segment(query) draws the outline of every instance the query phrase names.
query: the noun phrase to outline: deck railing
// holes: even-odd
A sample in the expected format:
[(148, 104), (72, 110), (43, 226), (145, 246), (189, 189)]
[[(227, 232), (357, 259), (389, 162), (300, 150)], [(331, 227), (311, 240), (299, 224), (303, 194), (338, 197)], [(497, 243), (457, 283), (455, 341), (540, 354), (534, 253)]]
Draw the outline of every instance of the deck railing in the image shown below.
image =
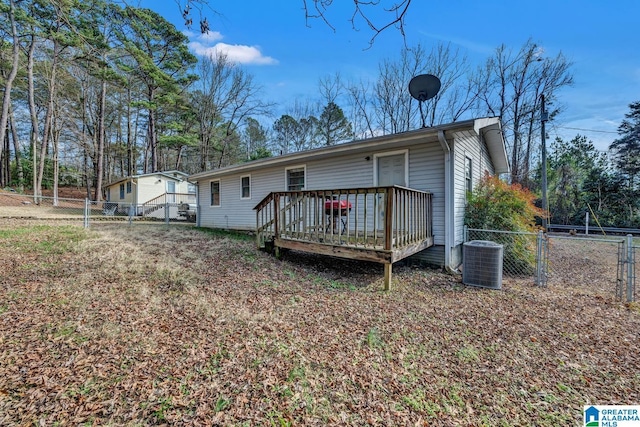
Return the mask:
[(140, 205), (137, 210), (138, 215), (146, 216), (156, 211), (165, 207), (167, 203), (175, 204), (186, 203), (194, 204), (197, 203), (196, 194), (194, 193), (164, 193)]
[(275, 239), (284, 239), (385, 251), (389, 251), (413, 245), (417, 245), (432, 237), (432, 212), (431, 193), (397, 186), (365, 188), (324, 190), (287, 191), (270, 193), (255, 208), (257, 215), (257, 245), (262, 247)]

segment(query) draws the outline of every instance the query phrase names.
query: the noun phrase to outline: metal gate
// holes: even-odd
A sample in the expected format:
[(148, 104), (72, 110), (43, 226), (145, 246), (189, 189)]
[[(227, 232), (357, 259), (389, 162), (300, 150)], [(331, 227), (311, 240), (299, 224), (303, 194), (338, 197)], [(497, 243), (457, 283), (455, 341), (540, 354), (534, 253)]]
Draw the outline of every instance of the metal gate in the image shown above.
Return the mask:
[(635, 281), (635, 248), (632, 236), (618, 237), (593, 237), (582, 235), (573, 236), (565, 235), (552, 235), (541, 233), (519, 233), (492, 230), (465, 229), (465, 241), (476, 240), (489, 240), (502, 244), (505, 248), (504, 277), (522, 278), (532, 277), (536, 285), (572, 288), (583, 288), (587, 291), (614, 296), (619, 300), (630, 302), (637, 300)]

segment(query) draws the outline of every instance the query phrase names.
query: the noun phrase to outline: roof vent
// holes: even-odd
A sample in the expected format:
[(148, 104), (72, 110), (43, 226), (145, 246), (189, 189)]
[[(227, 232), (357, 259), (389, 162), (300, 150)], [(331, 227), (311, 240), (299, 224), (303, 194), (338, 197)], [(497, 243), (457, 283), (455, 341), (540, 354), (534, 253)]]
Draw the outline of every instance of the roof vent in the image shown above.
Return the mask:
[(503, 246), (492, 241), (474, 240), (463, 244), (463, 283), (467, 285), (483, 287), (494, 289), (501, 289), (502, 285), (503, 255)]

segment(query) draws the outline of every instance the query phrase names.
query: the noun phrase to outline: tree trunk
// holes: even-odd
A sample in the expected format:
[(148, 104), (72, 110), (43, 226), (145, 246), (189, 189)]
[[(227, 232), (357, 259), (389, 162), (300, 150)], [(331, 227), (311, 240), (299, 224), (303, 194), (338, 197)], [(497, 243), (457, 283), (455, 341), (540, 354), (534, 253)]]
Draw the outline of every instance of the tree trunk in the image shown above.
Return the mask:
[(38, 129), (38, 119), (35, 101), (35, 89), (33, 69), (34, 69), (34, 56), (36, 40), (35, 32), (32, 30), (30, 42), (27, 55), (28, 57), (27, 65), (28, 83), (28, 89), (29, 107), (31, 122), (30, 142), (32, 149), (32, 185), (34, 200), (37, 203), (41, 194), (38, 190), (36, 169), (37, 159)]
[(132, 129), (131, 122), (131, 90), (128, 86), (127, 91), (127, 110), (126, 114), (127, 132), (127, 150), (126, 169), (126, 173), (128, 177), (133, 176), (134, 172), (134, 153)]
[(0, 150), (0, 165), (0, 187), (6, 187), (10, 181), (10, 136), (9, 132), (5, 132), (5, 136), (4, 140), (1, 145)]
[(21, 155), (19, 143), (19, 138), (17, 132), (16, 124), (12, 109), (10, 109), (9, 119), (10, 121), (9, 123), (11, 131), (12, 136), (15, 155), (16, 166), (16, 170), (18, 183), (18, 189), (21, 194), (24, 190), (24, 174)]
[[(52, 155), (53, 177), (53, 203), (52, 201), (53, 206), (58, 206), (59, 204), (58, 196), (59, 188), (58, 189), (59, 183), (59, 135), (60, 137), (59, 131), (54, 124), (52, 127), (52, 133), (51, 137), (52, 147)], [(55, 123), (56, 119), (55, 117), (52, 121)]]
[(55, 105), (57, 69), (59, 54), (60, 56), (60, 45), (55, 39), (53, 42), (53, 52), (50, 78), (49, 83), (49, 97), (48, 97), (42, 141), (40, 145), (40, 154), (37, 187), (38, 194), (41, 194), (44, 173), (45, 161), (49, 140), (52, 129), (52, 122)]
[(104, 157), (105, 135), (105, 115), (107, 90), (107, 83), (103, 79), (101, 86), (101, 91), (99, 105), (99, 110), (97, 140), (98, 144), (97, 151), (97, 158), (95, 174), (96, 174), (96, 186), (94, 194), (94, 200), (98, 201), (102, 201), (102, 187), (103, 177)]
[(157, 144), (155, 138), (155, 115), (154, 111), (150, 110), (149, 113), (149, 117), (148, 132), (150, 157), (151, 165), (150, 165), (152, 173), (158, 171), (158, 161)]
[[(5, 89), (3, 97), (2, 110), (0, 116), (0, 141), (4, 142), (6, 134), (11, 96), (12, 85), (18, 72), (19, 60), (19, 42), (16, 24), (15, 21), (15, 7), (14, 0), (9, 0), (9, 16), (11, 25), (11, 29), (13, 41), (12, 56), (12, 65), (11, 70), (5, 82)], [(3, 144), (0, 144), (0, 159), (2, 156)]]

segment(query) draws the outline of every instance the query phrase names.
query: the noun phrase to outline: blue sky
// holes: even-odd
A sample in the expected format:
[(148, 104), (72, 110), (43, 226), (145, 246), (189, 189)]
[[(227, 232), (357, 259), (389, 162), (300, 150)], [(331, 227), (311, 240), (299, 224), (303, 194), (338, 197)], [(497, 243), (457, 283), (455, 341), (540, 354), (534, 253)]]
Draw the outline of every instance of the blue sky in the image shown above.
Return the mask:
[[(547, 126), (550, 135), (570, 139), (579, 133), (586, 136), (604, 151), (617, 136), (616, 131), (631, 102), (640, 101), (640, 1), (636, 0), (562, 0), (512, 1), (484, 0), (413, 0), (406, 21), (406, 42), (408, 46), (422, 45), (427, 49), (439, 42), (449, 42), (468, 56), (472, 63), (482, 64), (501, 43), (517, 51), (529, 38), (541, 45), (546, 55), (554, 57), (561, 52), (573, 63), (574, 85), (560, 92), (560, 102), (566, 107), (561, 116)], [(216, 13), (204, 8), (210, 24), (210, 34), (204, 37), (195, 31), (191, 33), (191, 46), (195, 53), (201, 54), (210, 49), (219, 49), (242, 64), (264, 90), (266, 100), (276, 102), (284, 112), (296, 100), (316, 100), (319, 78), (339, 73), (344, 80), (375, 79), (379, 62), (387, 58), (396, 58), (403, 45), (402, 37), (393, 27), (380, 34), (370, 48), (369, 43), (372, 34), (361, 21), (356, 32), (351, 27), (352, 2), (343, 0), (334, 1), (327, 15), (335, 31), (319, 20), (305, 21), (302, 0), (245, 1), (223, 2), (209, 0)], [(179, 28), (186, 30), (176, 0), (139, 0), (140, 6), (154, 9)], [(381, 22), (385, 19), (379, 8), (372, 16)]]

